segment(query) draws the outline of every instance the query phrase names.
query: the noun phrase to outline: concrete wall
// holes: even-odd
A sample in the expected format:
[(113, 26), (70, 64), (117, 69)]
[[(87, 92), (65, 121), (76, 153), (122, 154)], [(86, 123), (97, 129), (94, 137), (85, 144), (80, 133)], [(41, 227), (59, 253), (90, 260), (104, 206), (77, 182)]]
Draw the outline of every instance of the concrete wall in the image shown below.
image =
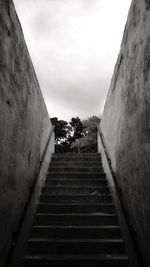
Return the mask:
[(23, 208), (28, 195), (29, 189), (32, 183), (51, 130), (51, 125), (49, 117), (39, 86), (31, 60), (26, 46), (21, 28), (13, 4), (11, 0), (0, 0), (0, 265), (1, 267), (6, 254), (10, 241), (12, 233), (15, 231)]
[(136, 238), (145, 262), (146, 266), (150, 266), (150, 216), (150, 1), (142, 0), (133, 0), (130, 10), (122, 42), (121, 48), (112, 79), (102, 119), (101, 126), (107, 148), (112, 161), (113, 169), (116, 175), (124, 205), (128, 214), (130, 222), (133, 228), (135, 237)]

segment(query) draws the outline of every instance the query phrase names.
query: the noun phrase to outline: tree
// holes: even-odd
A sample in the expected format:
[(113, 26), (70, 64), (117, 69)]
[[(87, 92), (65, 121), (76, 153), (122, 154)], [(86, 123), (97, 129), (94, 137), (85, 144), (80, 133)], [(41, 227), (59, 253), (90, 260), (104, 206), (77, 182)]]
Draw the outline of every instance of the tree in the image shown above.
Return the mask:
[(52, 125), (56, 126), (55, 127), (55, 151), (58, 152), (63, 153), (64, 151), (64, 153), (68, 151), (70, 145), (67, 141), (68, 136), (70, 131), (69, 127), (68, 122), (67, 122), (63, 120), (58, 120), (58, 118), (56, 117), (52, 118), (51, 119)]
[(77, 139), (72, 143), (70, 148), (77, 151), (82, 153), (83, 152), (97, 152), (97, 126), (100, 122), (100, 118), (96, 116), (93, 116), (87, 119), (82, 121), (84, 134), (83, 135), (80, 139), (77, 140)]
[(70, 145), (69, 149), (71, 153), (72, 152), (78, 152), (78, 151), (77, 147), (75, 147), (71, 148), (72, 143), (73, 143), (78, 140), (82, 137), (84, 136), (84, 132), (83, 125), (79, 117), (75, 117), (77, 118), (72, 118), (70, 122), (69, 121), (70, 131), (70, 135), (68, 137), (68, 141)]
[(56, 126), (55, 127), (55, 136), (56, 142), (59, 142), (63, 140), (64, 139), (66, 139), (68, 131), (68, 122), (67, 122), (63, 120), (58, 120), (58, 118), (56, 117), (52, 118), (51, 119), (52, 125)]
[(78, 118), (80, 117), (75, 117), (77, 118), (72, 118), (70, 122), (69, 123), (71, 127), (71, 133), (73, 134), (72, 137), (72, 141), (76, 141), (74, 140), (81, 138), (84, 134), (83, 124), (82, 123), (80, 119)]
[(93, 116), (85, 120), (81, 121), (79, 117), (74, 118), (73, 117), (69, 123), (65, 121), (61, 120), (59, 120), (56, 117), (51, 119), (53, 125), (55, 125), (55, 151), (60, 153), (71, 152), (96, 152), (97, 150), (97, 131), (96, 127), (99, 123), (101, 119), (95, 116)]

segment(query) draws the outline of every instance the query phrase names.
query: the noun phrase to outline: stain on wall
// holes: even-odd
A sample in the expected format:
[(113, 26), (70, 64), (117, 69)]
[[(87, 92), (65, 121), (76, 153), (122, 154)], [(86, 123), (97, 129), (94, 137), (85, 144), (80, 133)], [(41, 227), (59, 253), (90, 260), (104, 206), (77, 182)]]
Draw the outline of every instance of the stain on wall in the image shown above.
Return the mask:
[(150, 0), (145, 0), (146, 6), (146, 7), (147, 12), (150, 8)]
[(120, 53), (115, 68), (103, 114), (101, 125), (105, 140), (112, 162), (114, 171), (116, 175), (119, 186), (122, 193), (122, 199), (130, 221), (137, 242), (142, 255), (145, 262), (145, 266), (150, 266), (150, 259), (149, 255), (150, 247), (150, 163), (150, 1), (140, 0), (133, 0), (129, 13), (122, 42)]
[(7, 1), (0, 0), (0, 265), (1, 267), (8, 249), (12, 234), (16, 229), (16, 227), (26, 200), (28, 196), (29, 189), (32, 183), (38, 166), (50, 133), (51, 126), (49, 116), (40, 89), (31, 60), (25, 43), (21, 27), (17, 17), (13, 3), (11, 0)]

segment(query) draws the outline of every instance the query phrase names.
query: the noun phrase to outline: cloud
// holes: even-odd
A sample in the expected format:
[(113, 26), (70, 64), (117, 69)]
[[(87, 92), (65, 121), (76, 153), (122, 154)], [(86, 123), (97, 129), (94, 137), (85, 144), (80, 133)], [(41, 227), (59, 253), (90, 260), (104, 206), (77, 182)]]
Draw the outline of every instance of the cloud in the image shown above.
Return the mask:
[(114, 66), (116, 60), (129, 7), (131, 0), (127, 0), (122, 3), (120, 0), (109, 1), (103, 0), (36, 0), (36, 4), (34, 0), (14, 0), (23, 29), (25, 37), (34, 65), (48, 109), (50, 116), (57, 116), (61, 118), (68, 118), (76, 114), (80, 117), (84, 117), (101, 113), (103, 108)]

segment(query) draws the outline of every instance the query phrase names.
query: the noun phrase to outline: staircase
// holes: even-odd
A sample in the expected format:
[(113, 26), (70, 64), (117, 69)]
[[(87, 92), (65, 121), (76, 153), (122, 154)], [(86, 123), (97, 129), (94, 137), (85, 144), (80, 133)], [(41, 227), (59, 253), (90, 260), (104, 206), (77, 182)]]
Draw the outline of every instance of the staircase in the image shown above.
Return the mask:
[(113, 201), (101, 163), (100, 155), (96, 153), (88, 154), (54, 154), (50, 164), (45, 186), (42, 191), (30, 237), (28, 241), (26, 253), (22, 265), (25, 267), (58, 267), (62, 266), (69, 267), (86, 267), (90, 266), (97, 267), (125, 267), (129, 266), (129, 262), (125, 252), (125, 245), (122, 239)]

